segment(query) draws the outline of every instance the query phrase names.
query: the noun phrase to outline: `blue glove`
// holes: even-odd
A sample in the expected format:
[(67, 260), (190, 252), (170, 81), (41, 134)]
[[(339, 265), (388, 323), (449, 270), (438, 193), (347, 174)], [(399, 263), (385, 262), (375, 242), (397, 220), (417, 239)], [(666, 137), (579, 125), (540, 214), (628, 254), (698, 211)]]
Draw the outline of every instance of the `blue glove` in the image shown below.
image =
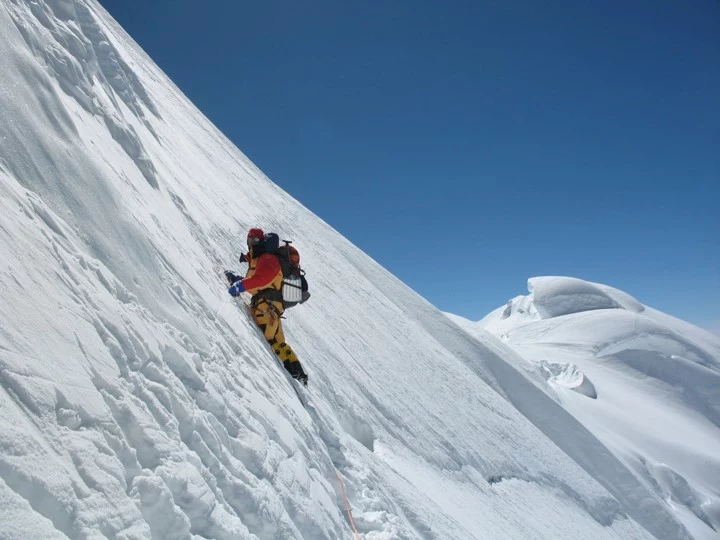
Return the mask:
[(242, 280), (237, 280), (228, 290), (229, 294), (234, 297), (236, 297), (240, 295), (240, 293), (244, 292), (245, 288), (242, 282)]

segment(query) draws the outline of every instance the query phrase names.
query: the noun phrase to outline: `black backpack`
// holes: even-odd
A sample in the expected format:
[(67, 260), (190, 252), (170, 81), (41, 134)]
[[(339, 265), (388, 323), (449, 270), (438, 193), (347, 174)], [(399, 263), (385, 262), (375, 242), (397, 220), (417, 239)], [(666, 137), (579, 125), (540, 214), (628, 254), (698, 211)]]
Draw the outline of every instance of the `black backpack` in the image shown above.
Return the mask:
[(264, 252), (276, 255), (279, 261), (283, 275), (283, 281), (282, 294), (284, 307), (288, 308), (305, 302), (310, 296), (304, 270), (300, 266), (300, 255), (297, 249), (291, 245), (292, 242), (288, 240), (283, 240), (284, 244), (281, 247), (279, 236), (275, 233), (267, 233), (264, 239)]

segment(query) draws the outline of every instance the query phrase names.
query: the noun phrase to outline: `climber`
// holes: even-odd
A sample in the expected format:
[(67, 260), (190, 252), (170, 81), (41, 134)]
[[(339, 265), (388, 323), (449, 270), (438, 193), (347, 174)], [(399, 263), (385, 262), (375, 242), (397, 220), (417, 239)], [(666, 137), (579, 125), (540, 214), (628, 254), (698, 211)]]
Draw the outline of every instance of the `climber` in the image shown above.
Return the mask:
[(225, 275), (231, 285), (228, 291), (231, 296), (236, 297), (245, 291), (252, 295), (250, 307), (251, 314), (273, 350), (291, 376), (307, 386), (308, 378), (295, 352), (285, 341), (281, 320), (284, 310), (282, 294), (283, 273), (277, 256), (273, 253), (266, 250), (265, 235), (260, 228), (251, 228), (247, 235), (248, 254), (241, 254), (240, 261), (248, 263), (248, 270), (244, 278), (226, 270)]

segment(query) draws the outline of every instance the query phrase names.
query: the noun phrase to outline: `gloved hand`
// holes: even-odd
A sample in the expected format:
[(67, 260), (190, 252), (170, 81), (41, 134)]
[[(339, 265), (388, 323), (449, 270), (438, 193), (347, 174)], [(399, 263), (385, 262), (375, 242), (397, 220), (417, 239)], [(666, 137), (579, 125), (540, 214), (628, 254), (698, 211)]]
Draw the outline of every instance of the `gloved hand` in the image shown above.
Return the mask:
[(237, 280), (228, 290), (229, 294), (234, 297), (236, 297), (240, 295), (240, 293), (244, 292), (245, 288), (242, 282), (242, 280)]
[(242, 263), (247, 262), (247, 258), (245, 254), (243, 253), (242, 253), (239, 258), (239, 262)]

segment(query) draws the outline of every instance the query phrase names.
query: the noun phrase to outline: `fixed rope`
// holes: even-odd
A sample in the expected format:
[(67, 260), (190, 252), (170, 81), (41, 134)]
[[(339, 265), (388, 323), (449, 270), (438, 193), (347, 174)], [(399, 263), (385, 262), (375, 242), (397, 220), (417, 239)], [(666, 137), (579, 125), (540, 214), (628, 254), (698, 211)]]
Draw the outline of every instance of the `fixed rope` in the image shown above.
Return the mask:
[(361, 540), (359, 534), (355, 525), (350, 506), (349, 502), (347, 498), (346, 493), (341, 475), (337, 468), (335, 470), (336, 474), (341, 490), (345, 505), (349, 520), (355, 535), (356, 540)]

